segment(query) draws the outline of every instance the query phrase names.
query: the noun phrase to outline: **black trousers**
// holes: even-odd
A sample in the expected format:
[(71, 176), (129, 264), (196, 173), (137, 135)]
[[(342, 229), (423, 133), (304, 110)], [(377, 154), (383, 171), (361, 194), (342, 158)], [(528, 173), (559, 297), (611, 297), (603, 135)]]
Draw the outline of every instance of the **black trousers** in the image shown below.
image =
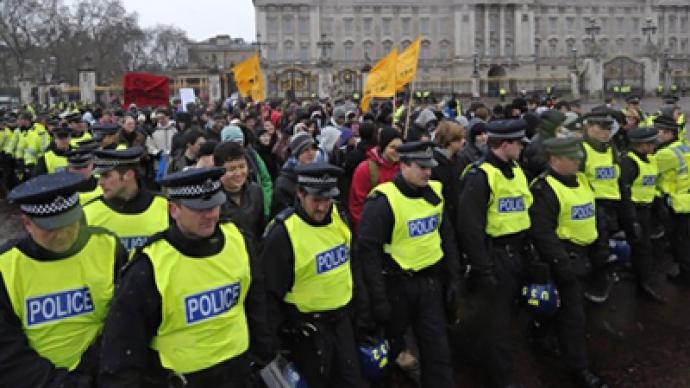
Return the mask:
[(366, 385), (361, 374), (361, 370), (358, 358), (357, 346), (351, 320), (348, 315), (344, 315), (334, 321), (318, 320), (308, 321), (317, 328), (318, 332), (308, 337), (304, 337), (296, 334), (285, 337), (284, 342), (291, 353), (291, 358), (302, 377), (306, 379), (309, 388), (330, 387), (362, 387)]
[(671, 251), (674, 259), (680, 268), (681, 274), (686, 279), (690, 280), (690, 214), (676, 213), (671, 210), (667, 232), (669, 237), (669, 242), (671, 247)]
[(654, 263), (652, 255), (652, 243), (650, 236), (652, 231), (651, 216), (651, 206), (635, 205), (637, 219), (642, 228), (642, 236), (639, 238), (634, 238), (634, 232), (626, 230), (626, 234), (632, 250), (632, 262), (634, 270), (639, 282), (646, 282), (650, 280), (652, 276), (654, 268)]
[(470, 297), (475, 305), (480, 306), (475, 318), (477, 322), (473, 325), (478, 327), (478, 347), (477, 351), (486, 374), (489, 386), (494, 387), (503, 387), (515, 382), (515, 371), (512, 341), (512, 321), (514, 317), (515, 304), (525, 280), (525, 268), (523, 256), (518, 250), (506, 249), (502, 247), (494, 247), (491, 252), (494, 264), (494, 270), (498, 283), (495, 287), (487, 286), (475, 286)]
[(441, 281), (437, 276), (425, 275), (408, 276), (404, 275), (386, 276), (386, 288), (388, 299), (392, 308), (390, 320), (386, 327), (386, 336), (391, 344), (390, 360), (395, 360), (400, 352), (405, 348), (405, 331), (411, 327), (419, 349), (422, 387), (438, 388), (455, 387), (452, 368), (450, 350), (447, 335)]
[(251, 381), (250, 380), (251, 370), (249, 361), (245, 354), (243, 354), (208, 368), (204, 370), (184, 375), (184, 377), (171, 374), (168, 379), (168, 388), (204, 388), (208, 387), (229, 388), (251, 388)]

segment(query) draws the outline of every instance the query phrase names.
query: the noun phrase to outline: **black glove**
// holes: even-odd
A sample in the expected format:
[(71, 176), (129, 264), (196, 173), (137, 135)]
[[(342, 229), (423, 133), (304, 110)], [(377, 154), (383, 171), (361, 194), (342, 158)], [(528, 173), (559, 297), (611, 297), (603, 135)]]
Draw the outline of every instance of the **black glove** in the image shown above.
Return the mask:
[(457, 315), (459, 301), (461, 294), (461, 283), (460, 279), (449, 279), (448, 283), (445, 288), (444, 303), (445, 310), (446, 314), (446, 319), (449, 324), (456, 324), (458, 321), (458, 313)]
[(633, 238), (637, 239), (641, 239), (643, 236), (643, 230), (642, 225), (638, 222), (633, 222), (632, 227)]
[(486, 268), (482, 268), (472, 267), (470, 271), (470, 280), (473, 289), (488, 290), (495, 290), (495, 288), (498, 284), (498, 281), (492, 268), (488, 267)]
[(571, 262), (573, 260), (579, 260), (579, 257), (576, 255), (571, 255), (570, 259), (560, 260), (554, 260), (552, 268), (553, 268), (554, 275), (556, 280), (559, 285), (570, 285), (576, 283), (576, 275)]

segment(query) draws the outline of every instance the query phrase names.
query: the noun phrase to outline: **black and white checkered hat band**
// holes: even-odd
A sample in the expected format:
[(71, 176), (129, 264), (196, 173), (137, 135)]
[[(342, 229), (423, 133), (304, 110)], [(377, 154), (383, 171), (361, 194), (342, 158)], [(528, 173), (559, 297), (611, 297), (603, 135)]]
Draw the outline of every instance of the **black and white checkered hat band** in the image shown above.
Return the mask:
[(137, 163), (141, 160), (138, 156), (137, 158), (127, 159), (106, 159), (96, 158), (95, 163), (96, 167), (115, 167), (120, 165)]
[(213, 181), (209, 180), (203, 184), (175, 187), (171, 187), (167, 189), (168, 194), (170, 197), (191, 198), (196, 197), (200, 197), (216, 193), (220, 190), (221, 185), (220, 181)]
[(307, 186), (332, 186), (337, 184), (337, 177), (332, 176), (316, 177), (309, 176), (303, 175), (298, 175), (298, 183)]
[(21, 204), (20, 209), (26, 214), (34, 216), (51, 216), (63, 213), (77, 205), (79, 201), (79, 196), (76, 192), (69, 197), (57, 196), (51, 203), (39, 204)]

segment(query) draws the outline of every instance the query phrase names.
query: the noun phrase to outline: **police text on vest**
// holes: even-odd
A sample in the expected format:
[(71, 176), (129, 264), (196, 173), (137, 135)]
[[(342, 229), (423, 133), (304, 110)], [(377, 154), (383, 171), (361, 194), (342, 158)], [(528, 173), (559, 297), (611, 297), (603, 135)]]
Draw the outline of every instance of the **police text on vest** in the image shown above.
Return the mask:
[(608, 167), (599, 167), (595, 168), (595, 178), (598, 180), (611, 180), (616, 178), (616, 172), (614, 167), (610, 166)]
[(498, 212), (501, 213), (520, 212), (525, 211), (525, 205), (524, 200), (522, 196), (518, 196), (514, 197), (504, 197), (498, 199)]
[(86, 314), (94, 311), (94, 305), (88, 287), (84, 287), (78, 289), (68, 290), (41, 296), (29, 298), (25, 300), (25, 307), (27, 314), (27, 327), (42, 324), (48, 322)]
[(120, 237), (120, 239), (124, 246), (128, 251), (131, 251), (139, 247), (143, 246), (146, 242), (148, 238), (149, 237), (143, 236), (132, 236), (128, 237)]
[(431, 216), (423, 218), (412, 220), (407, 222), (408, 230), (408, 235), (411, 237), (417, 237), (428, 234), (434, 232), (437, 228), (439, 224), (440, 218), (439, 213)]
[(241, 287), (239, 282), (230, 284), (189, 296), (185, 297), (185, 302), (186, 322), (188, 325), (212, 318), (228, 311), (237, 304), (241, 293)]
[(326, 251), (317, 254), (316, 257), (317, 274), (321, 274), (336, 268), (345, 263), (349, 260), (349, 251), (348, 247), (344, 243)]
[(581, 205), (576, 205), (571, 207), (571, 220), (582, 220), (593, 217), (595, 213), (594, 203), (588, 203)]

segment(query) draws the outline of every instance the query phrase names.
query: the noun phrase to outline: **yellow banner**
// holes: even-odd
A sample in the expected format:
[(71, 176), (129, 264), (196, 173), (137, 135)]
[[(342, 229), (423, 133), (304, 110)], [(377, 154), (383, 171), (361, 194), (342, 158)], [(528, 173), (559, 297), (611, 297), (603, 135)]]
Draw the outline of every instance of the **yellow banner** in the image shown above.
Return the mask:
[(248, 95), (252, 97), (253, 101), (257, 102), (265, 100), (265, 91), (263, 75), (260, 65), (260, 59), (258, 53), (256, 53), (246, 60), (234, 66), (233, 70), (235, 81), (241, 96), (245, 97)]
[(396, 66), (398, 54), (398, 49), (394, 48), (392, 51), (378, 62), (374, 66), (368, 74), (365, 83), (361, 105), (362, 111), (368, 111), (369, 102), (372, 97), (394, 97), (396, 90)]
[(397, 65), (397, 69), (396, 90), (400, 91), (409, 83), (415, 80), (421, 44), (421, 37), (419, 37), (414, 41), (398, 56)]

